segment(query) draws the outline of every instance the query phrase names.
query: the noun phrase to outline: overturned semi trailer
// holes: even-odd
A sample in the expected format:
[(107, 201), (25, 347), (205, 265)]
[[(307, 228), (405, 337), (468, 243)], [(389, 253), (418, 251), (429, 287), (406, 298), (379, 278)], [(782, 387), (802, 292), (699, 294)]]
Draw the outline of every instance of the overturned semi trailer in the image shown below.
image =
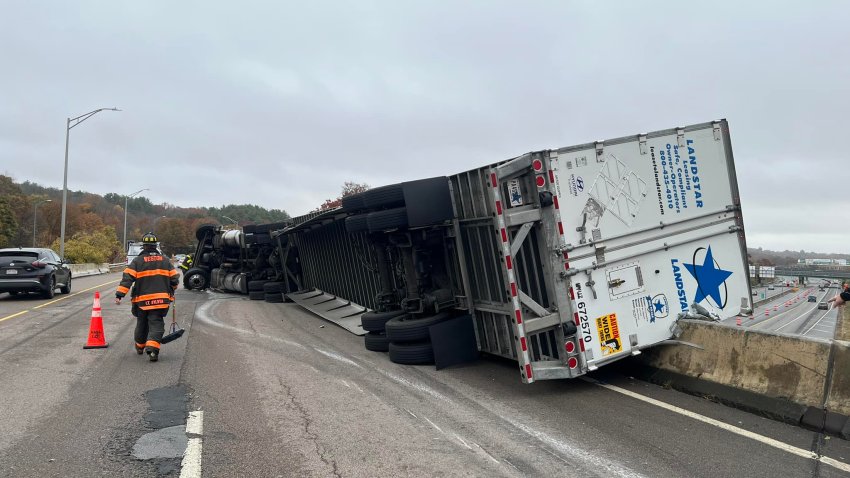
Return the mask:
[[(517, 361), (523, 381), (575, 377), (676, 337), (678, 320), (685, 317), (717, 320), (751, 312), (745, 238), (727, 122), (720, 121), (533, 153), (450, 176), (393, 184), (344, 198), (342, 208), (293, 219), (293, 224), (272, 234), (283, 252), (297, 256), (297, 271), (287, 271), (286, 297), (366, 338), (367, 349), (389, 350), (391, 359), (404, 363), (426, 363), (434, 360), (434, 351), (466, 346), (462, 341), (453, 341), (465, 325), (472, 329), (472, 348)], [(434, 333), (452, 322), (457, 328)]]

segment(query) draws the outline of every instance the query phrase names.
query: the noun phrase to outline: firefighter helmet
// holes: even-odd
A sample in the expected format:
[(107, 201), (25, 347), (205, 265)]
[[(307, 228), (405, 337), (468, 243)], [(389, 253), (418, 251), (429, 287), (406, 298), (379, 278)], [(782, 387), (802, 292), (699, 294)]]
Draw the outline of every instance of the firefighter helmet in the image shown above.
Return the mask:
[(146, 245), (148, 244), (155, 245), (159, 242), (157, 237), (154, 233), (150, 232), (146, 234), (145, 234), (142, 239), (142, 243)]

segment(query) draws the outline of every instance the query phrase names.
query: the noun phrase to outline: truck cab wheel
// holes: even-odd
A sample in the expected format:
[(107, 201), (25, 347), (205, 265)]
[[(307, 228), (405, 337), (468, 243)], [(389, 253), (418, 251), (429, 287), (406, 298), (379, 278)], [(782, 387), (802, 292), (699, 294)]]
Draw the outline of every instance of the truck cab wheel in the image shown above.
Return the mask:
[(191, 268), (184, 274), (183, 281), (184, 287), (189, 290), (202, 290), (207, 288), (209, 284), (209, 277), (207, 272), (198, 268)]

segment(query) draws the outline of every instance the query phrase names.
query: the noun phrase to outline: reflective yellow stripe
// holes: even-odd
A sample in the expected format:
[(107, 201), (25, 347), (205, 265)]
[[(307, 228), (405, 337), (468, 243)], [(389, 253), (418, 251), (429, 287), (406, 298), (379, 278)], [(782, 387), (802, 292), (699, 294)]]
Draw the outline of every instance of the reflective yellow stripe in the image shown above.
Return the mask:
[(143, 271), (138, 272), (135, 277), (139, 278), (153, 276), (159, 276), (159, 275), (168, 277), (172, 275), (170, 271), (163, 269), (156, 269)]

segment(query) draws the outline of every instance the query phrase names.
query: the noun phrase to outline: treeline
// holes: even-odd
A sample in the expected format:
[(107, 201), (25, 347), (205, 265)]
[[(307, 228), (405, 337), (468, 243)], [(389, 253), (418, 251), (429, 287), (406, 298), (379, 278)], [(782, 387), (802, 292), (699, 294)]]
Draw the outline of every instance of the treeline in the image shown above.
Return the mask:
[[(125, 257), (123, 242), (125, 209), (127, 203), (127, 241), (138, 240), (145, 232), (154, 231), (161, 240), (165, 254), (189, 253), (196, 242), (194, 232), (200, 224), (230, 224), (232, 218), (239, 226), (282, 221), (290, 217), (285, 211), (278, 209), (270, 210), (251, 204), (210, 207), (184, 208), (169, 204), (154, 204), (143, 195), (131, 198), (115, 193), (102, 195), (69, 190), (66, 211), (65, 258), (77, 263), (94, 262), (119, 262)], [(62, 189), (44, 187), (28, 181), (17, 183), (9, 176), (0, 175), (0, 247), (50, 247), (59, 252), (59, 240), (61, 229)]]
[(792, 251), (788, 250), (782, 251), (774, 251), (764, 249), (760, 248), (748, 248), (748, 255), (750, 260), (750, 264), (768, 266), (787, 266), (797, 264), (799, 259), (811, 259), (815, 258), (828, 259), (843, 259), (850, 260), (850, 256), (846, 254), (828, 253), (808, 252), (803, 250), (797, 251)]

